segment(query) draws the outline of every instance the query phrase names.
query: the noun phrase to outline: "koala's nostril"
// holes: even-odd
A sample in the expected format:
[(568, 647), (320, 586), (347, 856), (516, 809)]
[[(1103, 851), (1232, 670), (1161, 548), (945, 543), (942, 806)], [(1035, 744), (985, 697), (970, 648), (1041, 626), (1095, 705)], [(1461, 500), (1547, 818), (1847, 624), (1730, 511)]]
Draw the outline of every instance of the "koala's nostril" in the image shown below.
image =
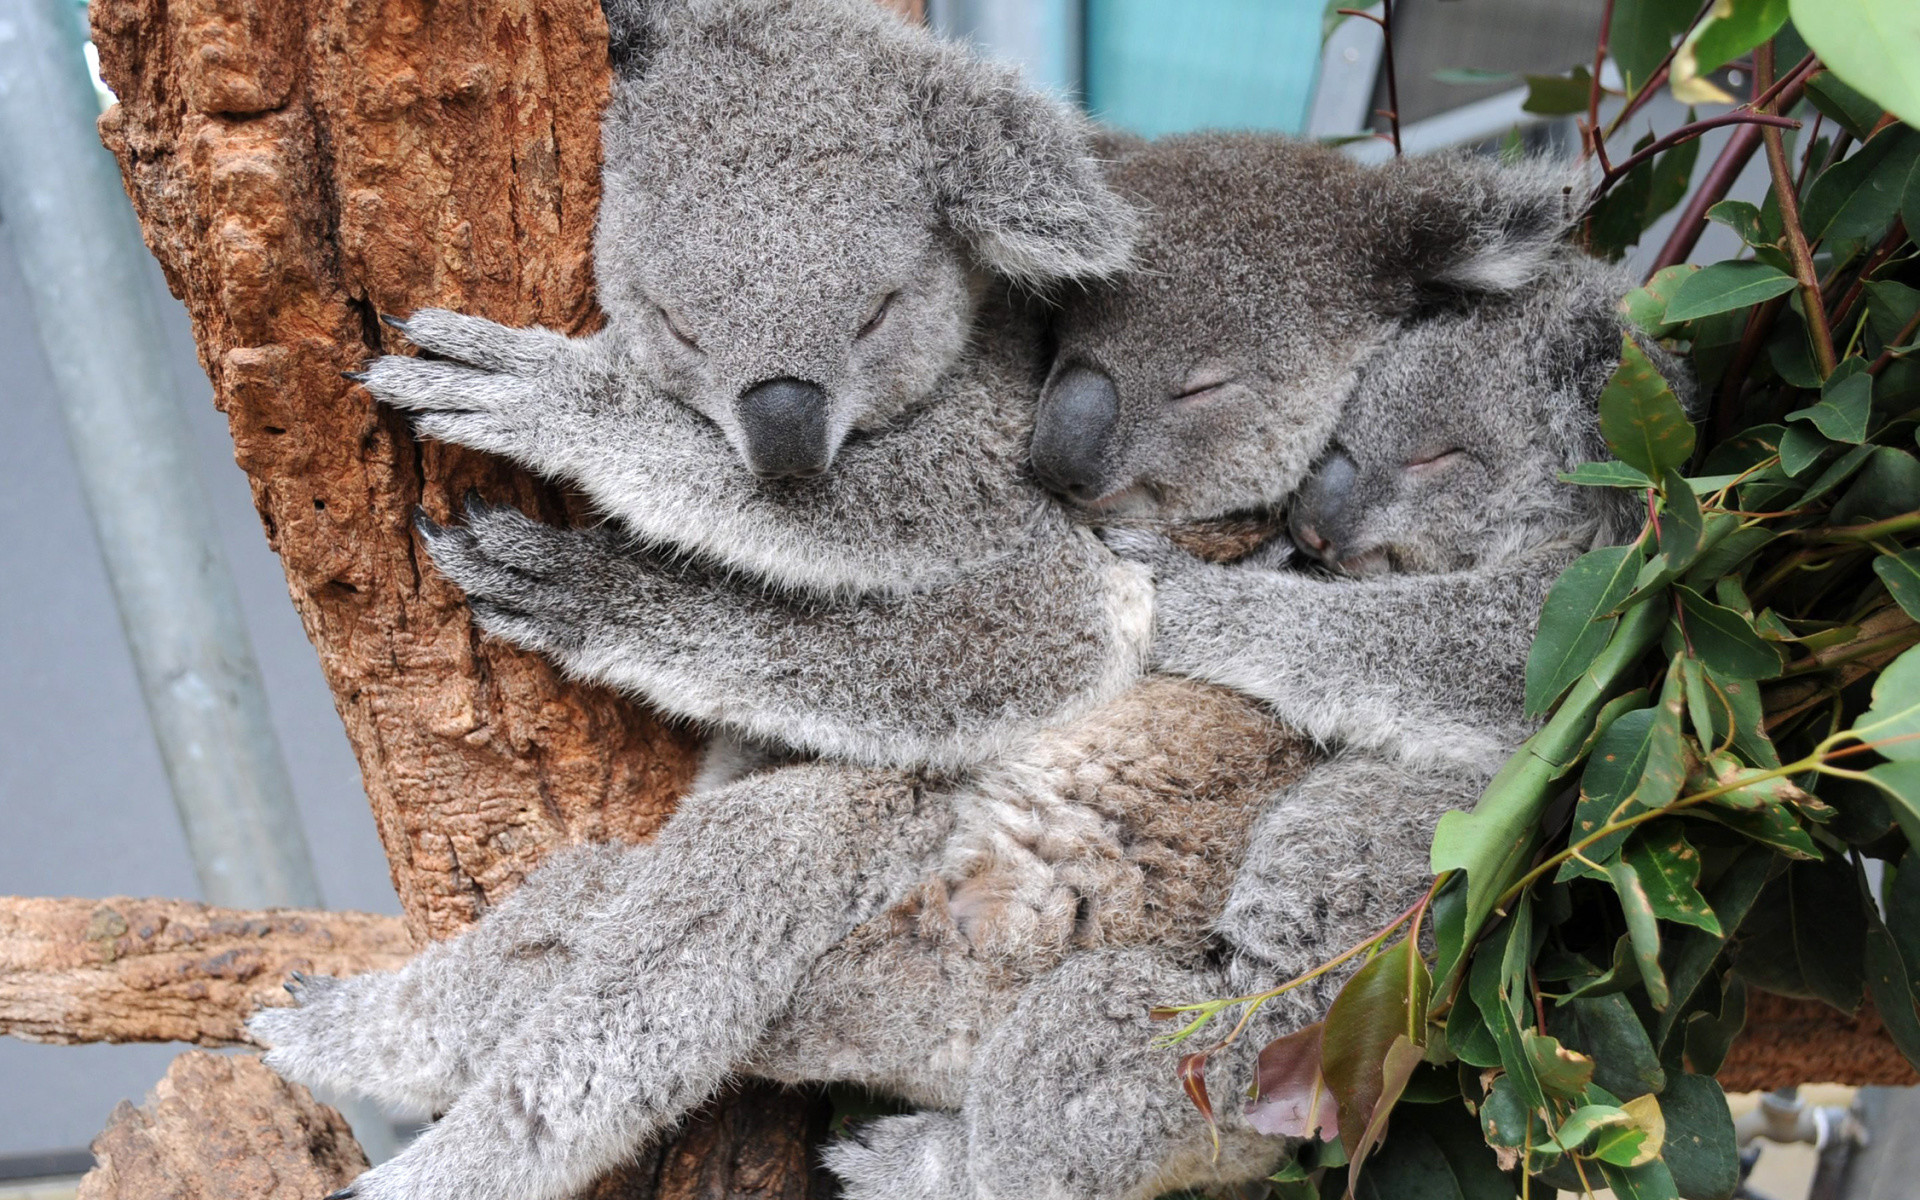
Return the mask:
[(829, 445), (827, 396), (822, 388), (810, 382), (785, 377), (763, 381), (743, 391), (735, 407), (749, 468), (761, 478), (812, 478), (823, 474), (831, 462), (833, 446)]
[(1090, 503), (1111, 491), (1106, 460), (1118, 421), (1119, 395), (1111, 378), (1096, 369), (1080, 366), (1061, 372), (1042, 394), (1029, 458), (1042, 484), (1078, 503)]

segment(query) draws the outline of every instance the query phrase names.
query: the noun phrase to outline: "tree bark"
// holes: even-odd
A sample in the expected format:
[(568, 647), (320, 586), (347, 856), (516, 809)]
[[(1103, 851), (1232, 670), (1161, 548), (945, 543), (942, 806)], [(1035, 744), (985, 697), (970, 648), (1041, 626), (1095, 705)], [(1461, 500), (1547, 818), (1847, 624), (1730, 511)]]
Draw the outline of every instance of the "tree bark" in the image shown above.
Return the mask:
[(282, 1002), (281, 985), (291, 971), (340, 976), (401, 965), (412, 953), (412, 944), (400, 919), (361, 913), (226, 910), (184, 901), (111, 898), (105, 900), (0, 898), (0, 1034), (58, 1043), (179, 1041), (205, 1046), (247, 1044), (244, 1020), (263, 1003)]
[[(605, 25), (596, 0), (283, 0), (95, 0), (91, 13), (104, 76), (120, 100), (100, 121), (153, 251), (189, 312), (202, 358), (265, 527), (355, 750), (409, 929), (416, 939), (454, 934), (507, 892), (554, 846), (591, 839), (641, 840), (659, 826), (692, 773), (695, 740), (603, 690), (567, 683), (538, 658), (477, 638), (458, 595), (427, 566), (410, 528), (416, 505), (441, 518), (470, 487), (558, 522), (580, 515), (576, 501), (504, 464), (454, 447), (415, 443), (404, 423), (339, 376), (389, 347), (377, 315), (440, 305), (577, 333), (596, 324), (589, 254), (600, 168), (598, 118), (608, 93)], [(817, 1102), (758, 1093), (735, 1120), (723, 1113), (700, 1161), (787, 1163), (790, 1184), (754, 1189), (805, 1195), (804, 1153), (777, 1148), (818, 1124)], [(626, 1183), (623, 1195), (729, 1195), (744, 1183), (694, 1168), (668, 1148), (651, 1180)], [(750, 1148), (725, 1145), (728, 1135), (767, 1141)]]

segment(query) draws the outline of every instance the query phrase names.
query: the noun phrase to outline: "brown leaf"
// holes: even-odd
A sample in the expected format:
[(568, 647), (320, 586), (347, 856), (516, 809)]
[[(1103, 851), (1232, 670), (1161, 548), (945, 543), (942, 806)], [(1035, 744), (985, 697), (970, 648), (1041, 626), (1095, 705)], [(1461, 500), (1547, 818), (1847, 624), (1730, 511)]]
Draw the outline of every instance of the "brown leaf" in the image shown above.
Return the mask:
[(1179, 1062), (1178, 1073), (1182, 1086), (1189, 1098), (1208, 1123), (1216, 1154), (1219, 1147), (1218, 1130), (1205, 1079), (1205, 1068), (1212, 1049), (1186, 1055)]
[(1356, 1196), (1359, 1175), (1366, 1159), (1385, 1133), (1390, 1113), (1401, 1097), (1412, 1074), (1424, 1058), (1423, 1049), (1402, 1033), (1394, 1039), (1383, 1057), (1381, 1090), (1352, 1154), (1349, 1170), (1349, 1191)]
[(1322, 1040), (1322, 1071), (1339, 1105), (1338, 1121), (1341, 1137), (1352, 1157), (1381, 1097), (1387, 1053), (1397, 1038), (1407, 1037), (1422, 1028), (1432, 980), (1416, 948), (1404, 940), (1374, 956), (1348, 981), (1329, 1009)]
[(1337, 1107), (1321, 1073), (1322, 1023), (1318, 1022), (1272, 1042), (1263, 1048), (1258, 1058), (1254, 1098), (1248, 1101), (1244, 1111), (1249, 1124), (1263, 1135), (1330, 1140), (1338, 1136)]

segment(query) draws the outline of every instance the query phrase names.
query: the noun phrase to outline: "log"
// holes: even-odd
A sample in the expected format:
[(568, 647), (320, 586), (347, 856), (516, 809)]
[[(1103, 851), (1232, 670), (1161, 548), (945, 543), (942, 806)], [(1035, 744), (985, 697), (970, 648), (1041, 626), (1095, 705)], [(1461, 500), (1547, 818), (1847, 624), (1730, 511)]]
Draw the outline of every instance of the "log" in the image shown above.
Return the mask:
[(190, 1051), (178, 1057), (142, 1107), (122, 1101), (92, 1145), (97, 1165), (79, 1183), (79, 1200), (320, 1200), (366, 1169), (367, 1163), (344, 1120), (298, 1085), (286, 1083), (254, 1057)]
[(37, 1041), (65, 1043), (179, 1041), (208, 1047), (248, 1044), (243, 1021), (262, 1004), (284, 1002), (281, 985), (291, 971), (340, 976), (400, 966), (415, 949), (400, 918), (365, 914), (293, 910), (239, 911), (190, 902), (117, 898), (101, 900), (0, 898), (0, 1033)]

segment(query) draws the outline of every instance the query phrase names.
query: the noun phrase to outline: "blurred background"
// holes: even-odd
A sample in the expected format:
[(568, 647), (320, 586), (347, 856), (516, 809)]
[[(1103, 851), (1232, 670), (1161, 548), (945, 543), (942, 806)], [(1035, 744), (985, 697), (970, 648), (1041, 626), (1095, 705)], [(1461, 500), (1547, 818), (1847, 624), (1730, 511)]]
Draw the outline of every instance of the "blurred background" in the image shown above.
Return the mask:
[[(150, 499), (84, 469), (68, 429), (113, 435), (64, 411), (46, 346), (75, 344), (40, 334), (7, 213), (0, 209), (0, 446), (0, 798), (0, 893), (20, 895), (151, 895), (234, 901), (208, 892), (209, 865), (183, 834), (178, 779), (151, 722), (124, 622), (95, 529), (114, 506), (143, 507)], [(1386, 102), (1379, 29), (1368, 21), (1332, 19), (1324, 0), (928, 0), (933, 26), (1023, 68), (1031, 80), (1081, 101), (1100, 120), (1147, 135), (1211, 128), (1257, 129), (1338, 138), (1378, 129)], [(329, 907), (398, 912), (356, 769), (313, 653), (302, 632), (197, 360), (184, 313), (142, 251), (143, 273), (128, 284), (147, 314), (161, 370), (159, 418), (178, 435), (195, 486), (185, 496), (209, 536), (209, 575), (238, 601), (225, 635), (236, 656), (255, 660), (261, 690), (249, 694), (266, 760), (285, 763), (280, 803), (304, 835), (312, 876), (299, 886)], [(1518, 139), (1534, 152), (1571, 154), (1576, 139), (1570, 120), (1523, 112), (1524, 74), (1555, 74), (1592, 57), (1600, 0), (1401, 0), (1395, 11), (1400, 114), (1408, 152)], [(0, 1194), (57, 1195), (25, 1180), (77, 1173), (91, 1163), (85, 1147), (120, 1098), (139, 1100), (176, 1052), (176, 1046), (43, 1046), (0, 1038)], [(1683, 123), (1681, 107), (1662, 96), (1620, 138)], [(1789, 1176), (1769, 1188), (1779, 1200), (1805, 1194), (1815, 1152), (1809, 1145)], [(1695, 254), (1710, 261), (1734, 252), (1732, 236), (1715, 226)], [(0, 172), (61, 169), (59, 159), (0, 162)], [(1739, 196), (1763, 193), (1764, 162), (1756, 158)], [(1637, 257), (1649, 261), (1670, 227), (1664, 221), (1648, 234)], [(1351, 153), (1384, 158), (1385, 142), (1359, 139)], [(56, 69), (87, 73), (77, 34), (72, 55)], [(1711, 162), (1724, 135), (1709, 135), (1700, 160)], [(95, 146), (67, 147), (60, 154), (106, 156)], [(0, 0), (0, 26), (12, 7), (37, 0)], [(1738, 74), (1721, 82), (1743, 94)]]

